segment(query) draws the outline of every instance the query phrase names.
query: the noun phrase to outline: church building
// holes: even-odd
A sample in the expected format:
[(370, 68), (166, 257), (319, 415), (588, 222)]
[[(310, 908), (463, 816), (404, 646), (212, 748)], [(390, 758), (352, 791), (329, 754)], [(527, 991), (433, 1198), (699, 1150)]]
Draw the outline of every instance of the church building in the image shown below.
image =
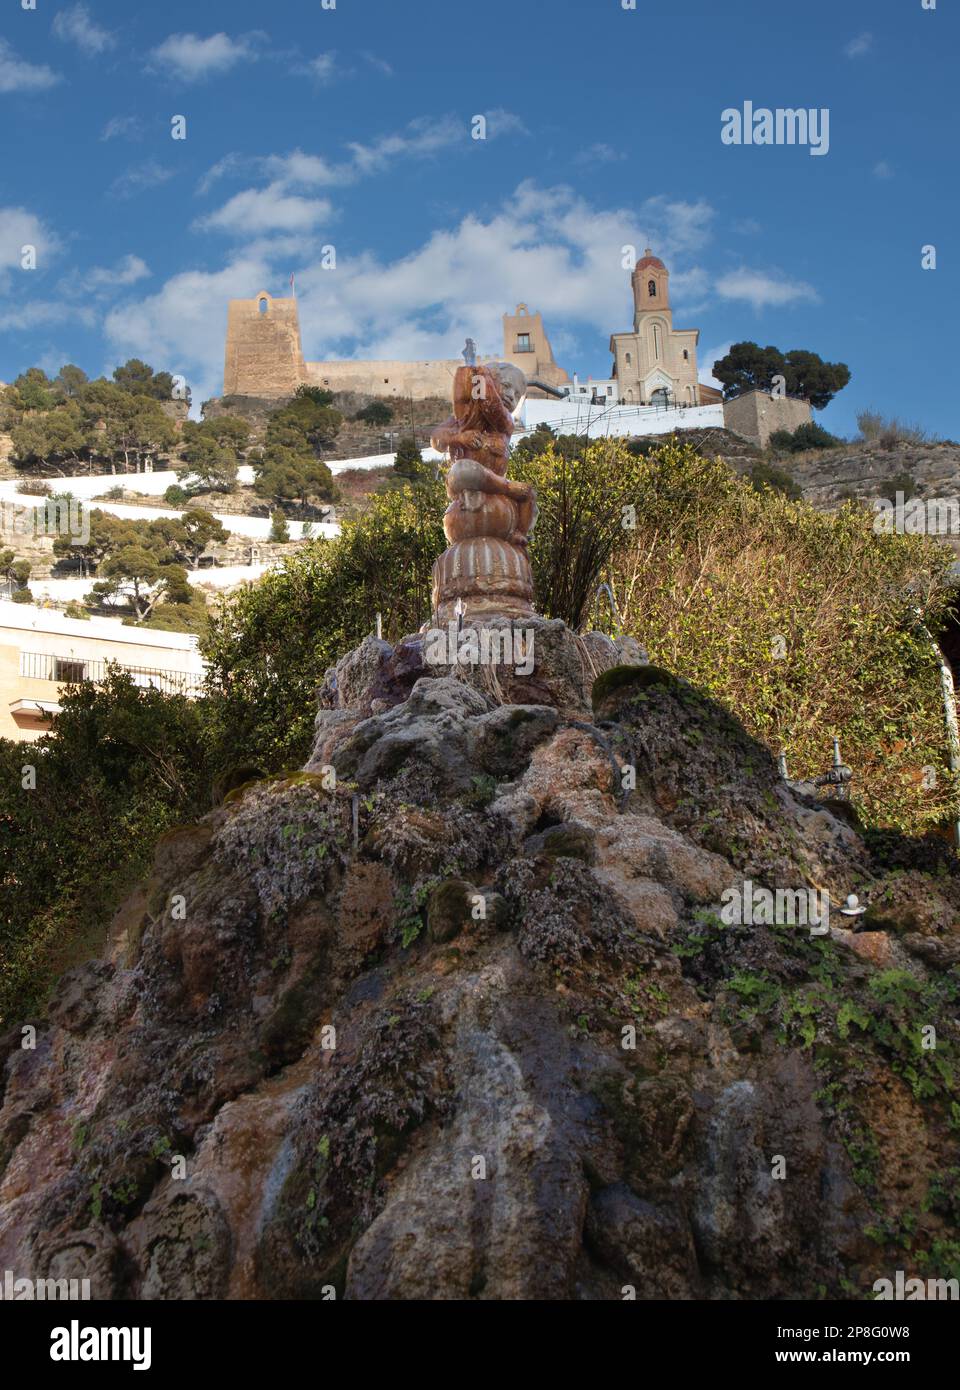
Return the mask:
[(663, 262), (647, 248), (631, 274), (634, 308), (633, 331), (613, 334), (609, 342), (613, 357), (613, 375), (618, 384), (617, 398), (626, 404), (675, 406), (711, 404), (722, 399), (721, 393), (698, 382), (696, 351), (700, 330), (674, 330), (669, 295), (669, 272)]

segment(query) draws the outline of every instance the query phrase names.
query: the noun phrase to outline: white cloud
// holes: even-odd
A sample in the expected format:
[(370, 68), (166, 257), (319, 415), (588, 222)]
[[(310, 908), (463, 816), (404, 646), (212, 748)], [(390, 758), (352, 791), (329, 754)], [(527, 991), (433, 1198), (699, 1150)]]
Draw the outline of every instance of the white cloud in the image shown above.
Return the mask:
[[(520, 300), (544, 312), (549, 332), (565, 321), (583, 325), (604, 342), (611, 329), (629, 328), (632, 313), (628, 273), (621, 264), (623, 245), (651, 245), (699, 291), (704, 272), (675, 264), (709, 239), (709, 205), (651, 198), (637, 210), (601, 209), (587, 204), (568, 188), (543, 189), (528, 181), (514, 190), (497, 212), (483, 219), (471, 214), (449, 230), (436, 231), (412, 253), (384, 262), (371, 253), (340, 257), (336, 271), (323, 270), (316, 256), (297, 255), (315, 223), (317, 208), (309, 198), (285, 205), (295, 195), (273, 186), (266, 202), (227, 203), (229, 229), (254, 234), (257, 221), (269, 232), (286, 227), (294, 231), (257, 239), (232, 254), (224, 270), (211, 272), (195, 270), (175, 276), (155, 294), (111, 311), (105, 328), (118, 353), (159, 360), (188, 375), (196, 398), (221, 391), (226, 302), (231, 297), (248, 297), (264, 286), (284, 295), (290, 270), (296, 269), (305, 352), (312, 361), (334, 356), (421, 358), (457, 356), (469, 334), (485, 353), (501, 351), (501, 315)], [(285, 168), (303, 179), (327, 176), (297, 151)]]
[(887, 180), (894, 177), (894, 172), (891, 165), (886, 160), (881, 160), (874, 165), (873, 172), (875, 177), (882, 180)]
[(805, 282), (792, 280), (780, 273), (772, 273), (742, 268), (719, 277), (715, 287), (718, 294), (724, 300), (743, 300), (758, 310), (769, 306), (780, 307), (802, 301), (817, 302), (819, 297), (815, 289)]
[[(268, 179), (269, 187), (260, 190), (250, 189), (232, 198), (219, 210), (204, 217), (196, 225), (203, 229), (219, 229), (243, 233), (241, 214), (246, 206), (259, 214), (288, 195), (324, 187), (345, 186), (388, 169), (403, 158), (427, 158), (456, 143), (469, 140), (469, 130), (464, 120), (448, 116), (437, 119), (419, 118), (409, 123), (402, 132), (377, 138), (370, 144), (349, 143), (350, 158), (335, 163), (297, 148), (287, 154), (255, 157), (230, 152), (207, 170), (197, 185), (197, 194), (205, 194), (222, 179), (241, 176)], [(305, 226), (306, 199), (294, 199), (287, 213), (282, 208), (270, 225), (278, 228), (294, 226), (289, 217), (296, 219), (296, 225)], [(317, 201), (315, 221), (330, 215), (330, 205)], [(499, 133), (503, 133), (509, 113), (500, 113)], [(253, 233), (264, 230), (268, 224), (262, 221), (250, 229)]]
[(368, 51), (364, 51), (361, 56), (368, 64), (387, 76), (393, 76), (393, 68), (387, 61)]
[(290, 188), (306, 188), (349, 183), (353, 177), (351, 169), (346, 165), (335, 166), (325, 159), (297, 149), (284, 156), (269, 156), (258, 162), (260, 169), (265, 176)]
[(237, 236), (251, 236), (275, 231), (286, 232), (310, 232), (317, 224), (330, 218), (332, 214), (331, 204), (326, 199), (310, 199), (286, 192), (283, 183), (276, 182), (263, 189), (248, 189), (236, 194), (217, 211), (202, 218), (195, 225), (201, 230), (214, 230)]
[(702, 383), (722, 390), (722, 384), (713, 375), (713, 368), (716, 362), (728, 354), (733, 344), (732, 339), (719, 345), (700, 350), (698, 354), (698, 380)]
[(188, 33), (171, 35), (150, 53), (150, 66), (187, 82), (199, 81), (228, 71), (241, 62), (255, 60), (257, 56), (256, 44), (262, 36), (258, 34), (245, 35), (234, 39), (222, 31), (207, 38)]
[(94, 288), (126, 287), (150, 276), (150, 270), (144, 261), (138, 256), (129, 253), (112, 267), (95, 267), (86, 273), (84, 277), (86, 283)]
[(598, 142), (580, 151), (575, 157), (575, 163), (580, 164), (592, 165), (601, 164), (607, 164), (621, 161), (626, 158), (625, 152), (619, 151), (604, 142)]
[(0, 93), (39, 91), (45, 90), (57, 84), (62, 79), (47, 66), (33, 65), (19, 58), (6, 39), (0, 38)]
[(132, 166), (112, 183), (109, 190), (111, 196), (122, 199), (133, 197), (139, 193), (161, 185), (174, 176), (175, 171), (171, 168), (164, 166), (152, 159), (141, 164)]
[[(55, 324), (76, 323), (96, 329), (102, 312), (102, 301), (112, 290), (128, 288), (149, 275), (149, 269), (140, 257), (128, 253), (111, 267), (73, 268), (57, 280), (54, 296), (44, 299), (30, 297), (36, 277), (63, 251), (60, 240), (38, 217), (22, 207), (0, 208), (0, 289), (7, 298), (0, 308), (4, 328), (12, 332), (43, 329)], [(38, 272), (21, 271), (21, 247), (27, 244), (37, 247)]]
[(347, 147), (352, 154), (351, 167), (355, 175), (367, 175), (382, 171), (401, 158), (429, 156), (462, 141), (466, 144), (469, 138), (469, 128), (463, 119), (452, 116), (438, 118), (418, 118), (410, 122), (404, 131), (380, 137), (367, 145), (351, 141)]
[(231, 176), (249, 167), (257, 162), (232, 151), (224, 156), (206, 171), (198, 183), (196, 190), (198, 195), (206, 194), (214, 184), (224, 177)]
[(468, 138), (468, 128), (462, 120), (449, 116), (437, 119), (419, 118), (412, 121), (398, 134), (380, 137), (368, 145), (350, 143), (351, 158), (335, 163), (297, 148), (288, 154), (263, 157), (244, 156), (234, 152), (228, 153), (207, 171), (198, 184), (197, 193), (204, 194), (220, 179), (238, 175), (265, 178), (286, 188), (307, 188), (350, 184), (361, 177), (378, 173), (400, 158), (427, 157), (457, 142)]
[(21, 207), (0, 207), (0, 271), (15, 269), (20, 272), (24, 245), (36, 247), (39, 270), (45, 268), (46, 264), (59, 249), (59, 240), (38, 216)]
[(493, 139), (513, 133), (524, 135), (530, 135), (529, 130), (519, 116), (503, 108), (494, 108), (486, 113), (487, 129), (487, 139)]
[(872, 33), (865, 31), (848, 42), (844, 48), (845, 55), (852, 60), (866, 55), (873, 48), (874, 40)]
[[(713, 208), (703, 198), (693, 202), (686, 200), (672, 200), (664, 195), (657, 195), (647, 199), (643, 206), (645, 217), (675, 251), (686, 252), (697, 250), (704, 246), (710, 238), (710, 227), (714, 214)], [(658, 238), (656, 233), (653, 237), (654, 244)]]
[(337, 68), (334, 52), (320, 54), (309, 62), (297, 66), (295, 70), (298, 74), (312, 77), (317, 82), (322, 85), (332, 80), (337, 73)]
[(3, 310), (3, 320), (5, 331), (29, 331), (71, 321), (80, 323), (90, 328), (96, 327), (97, 314), (89, 305), (51, 301), (32, 301), (27, 303), (5, 306)]
[(115, 138), (135, 140), (142, 137), (142, 127), (138, 116), (128, 115), (126, 116), (115, 116), (106, 123), (100, 136), (100, 141), (108, 141)]
[(712, 278), (705, 269), (699, 266), (693, 266), (688, 269), (682, 269), (671, 273), (670, 286), (671, 300), (681, 311), (684, 316), (703, 311), (710, 301), (712, 288)]
[[(703, 204), (692, 205), (651, 198), (637, 213), (623, 209), (605, 210), (591, 206), (566, 187), (544, 189), (527, 180), (518, 187), (498, 212), (486, 220), (470, 215), (451, 231), (436, 231), (421, 248), (385, 265), (369, 254), (342, 265), (335, 275), (318, 267), (302, 267), (298, 275), (304, 336), (315, 356), (404, 357), (456, 356), (467, 333), (476, 338), (483, 351), (500, 352), (502, 312), (523, 300), (544, 313), (548, 324), (572, 319), (606, 336), (611, 330), (628, 327), (632, 315), (628, 272), (622, 265), (623, 247), (653, 244), (675, 264), (676, 255), (706, 240), (710, 210)], [(685, 273), (698, 294), (706, 276), (690, 269)]]
[(139, 282), (151, 274), (145, 262), (138, 256), (129, 253), (111, 266), (95, 266), (85, 269), (77, 265), (61, 278), (56, 287), (58, 293), (67, 301), (86, 300), (107, 300), (116, 292)]
[[(356, 77), (361, 70), (354, 66), (345, 65), (340, 59), (335, 51), (326, 51), (307, 61), (303, 60), (298, 53), (274, 53), (273, 57), (279, 59), (293, 60), (290, 70), (294, 75), (311, 78), (319, 85), (326, 85), (333, 81)], [(385, 76), (393, 76), (393, 69), (389, 62), (372, 52), (364, 50), (359, 55), (367, 67)]]
[(97, 25), (85, 4), (79, 3), (57, 12), (52, 25), (52, 33), (60, 40), (73, 43), (87, 56), (96, 56), (113, 48), (117, 42), (114, 35), (109, 31)]

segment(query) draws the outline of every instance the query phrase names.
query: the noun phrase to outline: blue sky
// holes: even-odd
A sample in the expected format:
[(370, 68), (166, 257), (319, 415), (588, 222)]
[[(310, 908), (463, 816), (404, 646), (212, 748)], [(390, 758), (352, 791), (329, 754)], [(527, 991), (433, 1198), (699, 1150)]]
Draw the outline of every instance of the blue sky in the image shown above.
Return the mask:
[[(163, 0), (35, 1), (5, 0), (0, 27), (0, 301), (0, 379), (73, 360), (95, 375), (133, 354), (187, 377), (198, 400), (220, 391), (227, 298), (285, 292), (295, 270), (306, 358), (456, 356), (468, 332), (484, 351), (500, 351), (500, 315), (521, 300), (542, 311), (558, 359), (570, 372), (607, 376), (609, 332), (630, 328), (631, 306), (621, 247), (651, 245), (671, 268), (675, 327), (700, 329), (700, 366), (739, 339), (810, 349), (851, 366), (852, 383), (820, 418), (839, 433), (854, 433), (856, 410), (872, 406), (960, 439), (952, 320), (958, 303), (957, 4), (915, 0), (807, 0), (803, 6), (677, 0), (625, 9), (621, 0), (490, 0), (469, 7), (444, 0), (319, 0)], [(829, 153), (816, 157), (804, 146), (722, 144), (722, 112), (749, 100), (757, 107), (829, 110)], [(21, 268), (22, 246), (37, 246), (37, 269)], [(921, 269), (922, 246), (936, 246), (937, 269)], [(186, 117), (186, 140), (171, 139), (172, 117)], [(474, 116), (486, 116), (486, 140), (471, 138)], [(335, 246), (336, 269), (323, 269), (323, 246)]]

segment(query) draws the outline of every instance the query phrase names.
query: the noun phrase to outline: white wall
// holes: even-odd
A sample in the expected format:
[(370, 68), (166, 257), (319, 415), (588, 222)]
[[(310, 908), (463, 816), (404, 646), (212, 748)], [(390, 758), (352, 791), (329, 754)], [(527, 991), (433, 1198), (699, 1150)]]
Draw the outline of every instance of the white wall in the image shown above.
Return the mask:
[[(116, 644), (118, 649), (138, 649), (133, 661), (141, 665), (148, 651), (157, 664), (194, 672), (202, 672), (203, 664), (196, 635), (123, 625), (121, 618), (91, 617), (87, 619), (71, 619), (56, 610), (46, 610), (32, 604), (19, 604), (0, 599), (0, 632), (6, 640), (11, 640), (22, 649), (37, 652), (112, 658), (111, 651), (96, 644)], [(129, 656), (118, 656), (117, 660), (130, 660)]]
[[(160, 507), (148, 504), (137, 504), (99, 500), (89, 505), (108, 514), (122, 518), (151, 520), (165, 517), (179, 519), (185, 508)], [(224, 525), (225, 529), (238, 535), (260, 540), (268, 539), (272, 524), (270, 517), (257, 517), (240, 514), (214, 512), (214, 516)], [(89, 484), (89, 480), (84, 476), (79, 478), (66, 478), (50, 480), (57, 491), (72, 492), (79, 498), (89, 500), (95, 492), (111, 485), (102, 478), (95, 480), (97, 487), (93, 489), (76, 487), (72, 484)], [(28, 507), (32, 502), (38, 507), (43, 505), (35, 498), (17, 491), (17, 480), (1, 480), (0, 485), (0, 501)], [(313, 522), (313, 537), (330, 539), (341, 534), (338, 522)], [(288, 527), (291, 539), (301, 539), (305, 523), (288, 519)], [(144, 474), (138, 478), (163, 478), (162, 474)], [(164, 489), (160, 487), (155, 495), (161, 495)]]
[[(201, 588), (224, 589), (244, 583), (257, 581), (280, 561), (273, 564), (214, 566), (188, 571), (187, 578), (191, 585)], [(30, 578), (29, 587), (35, 599), (40, 600), (45, 598), (58, 603), (82, 600), (96, 581), (96, 575), (91, 575), (86, 578)], [(124, 602), (118, 599), (117, 607), (127, 614), (129, 610)], [(127, 586), (121, 585), (120, 594), (127, 593)]]
[(675, 430), (723, 427), (724, 421), (722, 404), (666, 410), (650, 406), (617, 406), (593, 405), (587, 402), (527, 399), (520, 414), (528, 431), (534, 429), (538, 423), (546, 423), (559, 433), (587, 434), (591, 438), (669, 433)]

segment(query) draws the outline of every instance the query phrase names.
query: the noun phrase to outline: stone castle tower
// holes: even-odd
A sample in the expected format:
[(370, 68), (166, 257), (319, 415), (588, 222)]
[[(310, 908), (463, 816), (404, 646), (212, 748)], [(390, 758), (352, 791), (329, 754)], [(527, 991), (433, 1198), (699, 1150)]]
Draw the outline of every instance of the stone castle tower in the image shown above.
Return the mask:
[(254, 298), (229, 301), (224, 370), (224, 395), (240, 395), (271, 398), (292, 395), (300, 384), (308, 379), (302, 349), (296, 298), (274, 299), (264, 290)]
[[(503, 314), (503, 360), (511, 362), (522, 370), (528, 378), (534, 377), (557, 389), (570, 380), (568, 373), (557, 364), (539, 312), (531, 313), (525, 303), (517, 304), (515, 314)], [(546, 394), (534, 387), (528, 391), (529, 396), (546, 398)]]

